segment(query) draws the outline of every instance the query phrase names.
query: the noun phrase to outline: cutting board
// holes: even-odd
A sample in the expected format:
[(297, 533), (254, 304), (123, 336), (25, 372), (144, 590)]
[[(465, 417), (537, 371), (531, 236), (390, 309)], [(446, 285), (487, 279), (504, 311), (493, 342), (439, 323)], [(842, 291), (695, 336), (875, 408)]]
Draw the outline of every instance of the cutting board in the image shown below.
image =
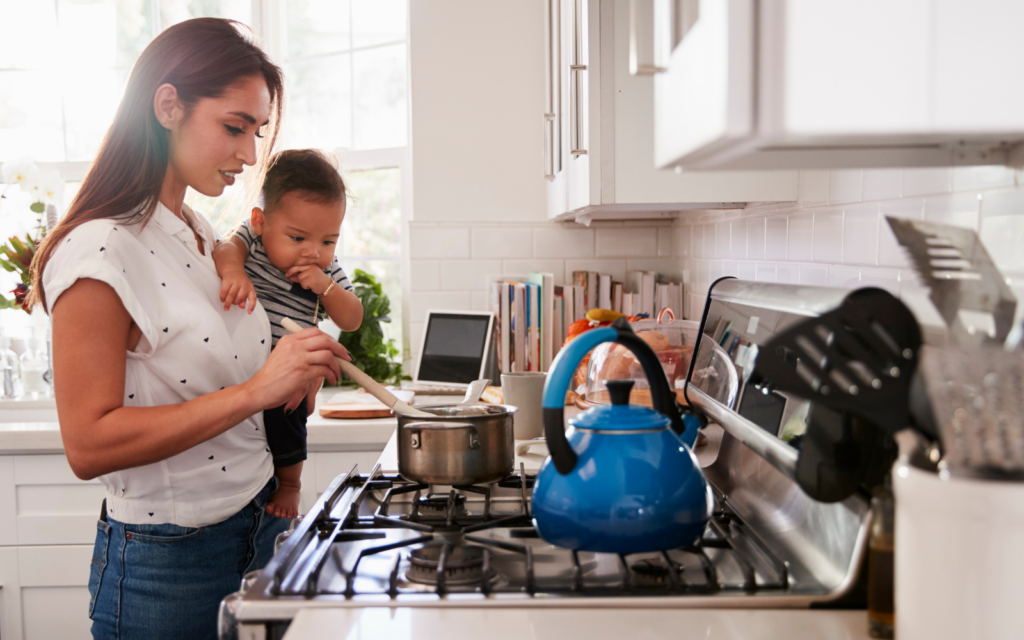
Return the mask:
[(323, 405), (319, 410), (320, 416), (324, 418), (352, 419), (382, 418), (391, 416), (391, 410), (379, 402), (367, 402), (365, 403), (331, 403)]

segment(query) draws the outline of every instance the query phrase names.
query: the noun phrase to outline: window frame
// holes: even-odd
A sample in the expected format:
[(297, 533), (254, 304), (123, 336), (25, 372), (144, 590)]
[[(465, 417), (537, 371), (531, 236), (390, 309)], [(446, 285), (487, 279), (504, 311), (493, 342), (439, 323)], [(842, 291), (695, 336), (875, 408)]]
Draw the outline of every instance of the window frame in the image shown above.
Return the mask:
[[(411, 72), (409, 38), (409, 9), (406, 10), (406, 38), (347, 49), (349, 53), (402, 44), (406, 44), (406, 142), (405, 146), (360, 150), (344, 148), (334, 150), (343, 174), (350, 171), (396, 168), (400, 171), (400, 219), (401, 229), (399, 254), (350, 256), (359, 259), (393, 260), (398, 263), (401, 288), (402, 359), (409, 365), (409, 318), (406, 312), (410, 295), (410, 274), (408, 226), (412, 214), (411, 107)], [(282, 66), (287, 58), (284, 54), (287, 44), (287, 9), (284, 0), (251, 0), (250, 26), (259, 38), (263, 48), (274, 62)], [(81, 182), (93, 162), (85, 161), (37, 162), (42, 172), (57, 169), (66, 182)], [(154, 16), (159, 16), (159, 0), (153, 0)], [(163, 25), (156, 23), (158, 32)], [(340, 258), (348, 257), (341, 253)]]

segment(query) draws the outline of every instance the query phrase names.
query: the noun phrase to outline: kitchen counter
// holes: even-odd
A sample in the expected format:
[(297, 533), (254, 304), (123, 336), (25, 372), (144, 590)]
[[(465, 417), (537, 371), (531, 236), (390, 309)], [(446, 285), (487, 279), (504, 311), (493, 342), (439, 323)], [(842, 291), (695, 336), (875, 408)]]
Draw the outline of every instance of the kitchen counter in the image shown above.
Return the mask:
[(432, 640), (560, 640), (579, 636), (591, 640), (618, 640), (637, 637), (653, 640), (677, 640), (713, 638), (717, 640), (784, 640), (828, 638), (832, 640), (868, 640), (867, 617), (864, 611), (746, 610), (656, 610), (623, 608), (606, 610), (540, 609), (341, 608), (304, 609), (295, 616), (283, 640), (320, 640), (354, 638), (374, 638)]
[[(0, 455), (37, 454), (63, 453), (64, 450), (53, 400), (28, 401), (12, 400), (0, 402)], [(307, 422), (309, 451), (336, 451), (349, 449), (362, 450), (371, 445), (379, 446), (388, 441), (396, 428), (396, 419), (390, 418), (351, 420), (328, 419), (319, 417), (318, 408), (339, 391), (335, 388), (325, 388), (317, 395), (317, 408)]]

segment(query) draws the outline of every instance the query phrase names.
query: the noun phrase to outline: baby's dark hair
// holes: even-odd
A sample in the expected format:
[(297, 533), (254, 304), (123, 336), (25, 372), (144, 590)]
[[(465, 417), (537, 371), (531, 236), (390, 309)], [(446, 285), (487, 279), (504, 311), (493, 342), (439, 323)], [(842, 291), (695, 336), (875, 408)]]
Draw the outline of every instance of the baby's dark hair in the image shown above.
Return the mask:
[(294, 192), (301, 192), (299, 195), (303, 200), (323, 204), (344, 203), (346, 199), (346, 187), (334, 161), (331, 157), (316, 149), (298, 149), (279, 152), (273, 156), (262, 186), (263, 206), (264, 211), (269, 214), (278, 206), (284, 195)]

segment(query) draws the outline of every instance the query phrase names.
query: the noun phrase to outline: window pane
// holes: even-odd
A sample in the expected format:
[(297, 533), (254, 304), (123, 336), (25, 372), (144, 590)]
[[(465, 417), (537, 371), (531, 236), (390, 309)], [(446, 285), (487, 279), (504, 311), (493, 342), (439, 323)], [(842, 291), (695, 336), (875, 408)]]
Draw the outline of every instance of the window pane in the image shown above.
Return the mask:
[(355, 115), (353, 148), (364, 149), (405, 146), (406, 142), (407, 119), (406, 106), (406, 44), (354, 52), (354, 107)]
[(318, 148), (330, 150), (340, 147), (351, 147), (351, 84), (349, 54), (338, 55), (291, 63), (285, 69), (287, 111), (285, 117), (286, 145), (291, 148)]
[(0, 71), (0, 161), (29, 157), (37, 161), (64, 161), (64, 154), (61, 108), (60, 85), (57, 74), (45, 71)]
[(344, 51), (351, 47), (349, 17), (349, 2), (345, 0), (290, 0), (287, 5), (287, 44), (289, 58)]
[(130, 67), (155, 34), (152, 22), (153, 13), (151, 0), (58, 0), (59, 40), (63, 63), (77, 67)]
[(0, 68), (37, 68), (45, 66), (52, 66), (58, 62), (59, 54), (56, 29), (56, 15), (54, 2), (15, 0), (0, 0)]
[(354, 47), (360, 47), (385, 42), (392, 42), (405, 39), (406, 31), (406, 16), (407, 0), (352, 0), (352, 14)]
[[(124, 90), (124, 84), (127, 80), (128, 70), (80, 69), (73, 73), (65, 73), (63, 78), (64, 112), (67, 134), (67, 153), (69, 161), (88, 161), (93, 159), (104, 136), (112, 122)], [(90, 96), (89, 100), (83, 100), (81, 96)]]
[(182, 21), (199, 17), (212, 17), (227, 18), (237, 20), (247, 25), (251, 25), (251, 0), (160, 0), (161, 30)]
[(342, 232), (343, 240), (343, 251), (345, 255), (398, 255), (400, 251), (401, 214), (400, 209), (400, 172), (397, 168), (349, 172), (345, 177), (349, 200)]
[(400, 351), (402, 347), (402, 311), (401, 288), (399, 275), (400, 269), (398, 260), (362, 260), (339, 257), (342, 266), (349, 278), (354, 278), (356, 269), (360, 269), (373, 275), (382, 286), (389, 299), (391, 311), (390, 315), (391, 323), (381, 323), (386, 337), (395, 340), (395, 345)]

